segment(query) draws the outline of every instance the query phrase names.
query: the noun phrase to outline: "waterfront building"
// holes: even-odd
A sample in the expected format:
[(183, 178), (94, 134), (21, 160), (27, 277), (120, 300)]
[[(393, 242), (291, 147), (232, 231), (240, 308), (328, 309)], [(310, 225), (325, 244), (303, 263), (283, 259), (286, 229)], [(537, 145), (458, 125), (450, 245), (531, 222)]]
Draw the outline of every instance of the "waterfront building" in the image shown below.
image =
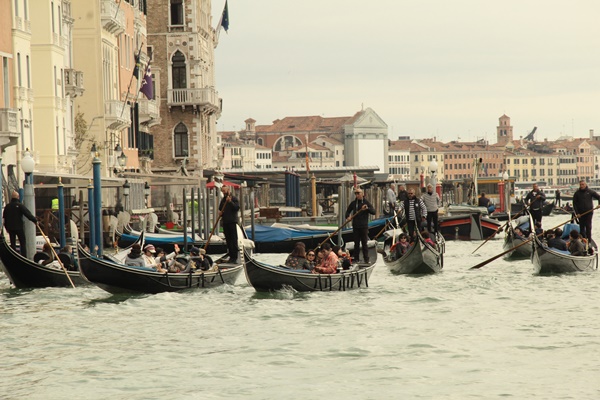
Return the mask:
[(71, 0), (45, 1), (37, 3), (29, 11), (31, 22), (31, 60), (26, 56), (27, 87), (35, 87), (35, 101), (33, 105), (33, 126), (37, 127), (34, 133), (31, 147), (36, 163), (36, 173), (61, 174), (76, 174), (76, 163), (78, 152), (74, 130), (74, 99), (83, 95), (83, 72), (75, 68), (72, 43), (72, 32), (74, 20), (71, 14)]
[[(222, 102), (216, 89), (214, 50), (218, 43), (216, 32), (212, 27), (211, 0), (147, 0), (148, 13), (147, 18), (148, 41), (152, 54), (152, 71), (159, 71), (162, 77), (155, 87), (160, 99), (161, 124), (151, 127), (155, 142), (161, 144), (154, 149), (154, 161), (153, 172), (158, 173), (172, 170), (182, 163), (186, 163), (188, 173), (201, 176), (204, 169), (215, 169), (223, 155), (223, 150), (217, 147), (216, 123), (222, 111)], [(248, 162), (253, 158), (249, 155)]]
[(402, 140), (390, 141), (388, 151), (388, 169), (391, 179), (396, 181), (403, 182), (411, 179), (410, 150), (411, 143), (409, 138), (408, 140)]
[[(18, 94), (19, 89), (15, 84), (15, 68), (13, 48), (13, 20), (17, 19), (14, 12), (0, 12), (0, 120), (0, 154), (6, 149), (11, 148), (9, 152), (12, 156), (10, 161), (16, 162), (16, 150), (20, 140), (22, 131), (19, 121), (20, 113), (16, 98)], [(12, 10), (12, 0), (0, 0), (0, 9), (5, 10)], [(5, 155), (2, 162), (5, 164), (9, 161)]]
[[(8, 174), (7, 178), (12, 181), (17, 188), (24, 177), (19, 166), (23, 151), (28, 148), (33, 150), (34, 144), (34, 135), (33, 112), (34, 94), (32, 86), (31, 69), (31, 20), (28, 0), (15, 0), (6, 3), (2, 10), (11, 10), (11, 21), (8, 25), (2, 24), (4, 29), (12, 26), (12, 55), (13, 87), (13, 108), (18, 110), (17, 117), (18, 140), (14, 141), (14, 135), (6, 146), (6, 153), (3, 158), (3, 163), (7, 166)], [(4, 19), (7, 13), (1, 13)], [(4, 55), (8, 62), (10, 57)], [(11, 119), (14, 114), (8, 113)]]

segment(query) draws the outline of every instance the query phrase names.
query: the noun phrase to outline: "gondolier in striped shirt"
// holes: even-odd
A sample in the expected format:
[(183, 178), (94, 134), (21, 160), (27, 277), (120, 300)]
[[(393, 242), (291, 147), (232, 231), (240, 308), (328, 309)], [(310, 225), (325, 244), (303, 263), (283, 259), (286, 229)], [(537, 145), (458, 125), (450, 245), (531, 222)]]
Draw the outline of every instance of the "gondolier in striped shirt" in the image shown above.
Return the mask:
[(405, 200), (403, 204), (409, 233), (411, 240), (413, 240), (415, 236), (415, 228), (420, 230), (421, 223), (426, 219), (427, 215), (427, 210), (425, 205), (421, 199), (415, 197), (415, 189), (409, 189), (408, 194), (408, 199)]

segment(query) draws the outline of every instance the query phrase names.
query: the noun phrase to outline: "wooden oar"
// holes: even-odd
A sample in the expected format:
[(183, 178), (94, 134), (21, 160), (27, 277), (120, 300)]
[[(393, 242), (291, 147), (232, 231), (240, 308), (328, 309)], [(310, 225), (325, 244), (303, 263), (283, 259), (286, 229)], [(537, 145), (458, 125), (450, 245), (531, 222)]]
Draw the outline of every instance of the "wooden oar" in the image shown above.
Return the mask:
[(520, 214), (527, 210), (530, 206), (529, 205), (525, 207), (519, 212), (513, 216), (508, 215), (510, 216), (507, 222), (497, 229), (495, 233), (491, 235), (480, 245), (470, 254), (473, 254), (480, 248), (484, 245), (498, 233), (502, 231), (507, 224), (511, 222), (511, 219), (518, 217)]
[(324, 240), (317, 246), (312, 250), (315, 251), (325, 243), (332, 237), (336, 234), (346, 225), (354, 219), (357, 215), (363, 211), (362, 207), (359, 211), (354, 214), (340, 226), (337, 230), (332, 233)]
[(62, 262), (59, 258), (58, 255), (54, 249), (47, 236), (45, 235), (38, 222), (36, 222), (36, 224), (42, 235), (47, 243), (51, 249), (56, 259), (59, 263), (73, 288), (75, 288), (75, 286), (72, 280)]
[[(532, 241), (534, 237), (532, 237), (514, 247), (495, 256), (489, 259), (470, 268), (471, 269), (478, 269), (482, 267), (504, 255), (509, 253), (514, 250)], [(554, 230), (572, 221), (576, 218), (578, 218), (591, 212), (592, 212), (600, 207), (600, 204), (594, 208), (583, 213), (575, 216), (568, 220), (560, 224), (555, 227), (550, 229), (550, 231)], [(543, 232), (535, 236), (541, 236), (545, 232)]]
[[(213, 226), (210, 234), (205, 244), (204, 248), (205, 252), (210, 243), (210, 240), (213, 235), (218, 223), (220, 220), (225, 207), (227, 203), (228, 202), (225, 202), (220, 210), (219, 215)], [(187, 234), (187, 232), (184, 233)]]
[(378, 238), (379, 236), (384, 233), (386, 229), (392, 222), (392, 221), (396, 221), (396, 218), (402, 209), (403, 208), (399, 208), (397, 212), (392, 216), (390, 217), (384, 226), (372, 239), (373, 240), (379, 239)]

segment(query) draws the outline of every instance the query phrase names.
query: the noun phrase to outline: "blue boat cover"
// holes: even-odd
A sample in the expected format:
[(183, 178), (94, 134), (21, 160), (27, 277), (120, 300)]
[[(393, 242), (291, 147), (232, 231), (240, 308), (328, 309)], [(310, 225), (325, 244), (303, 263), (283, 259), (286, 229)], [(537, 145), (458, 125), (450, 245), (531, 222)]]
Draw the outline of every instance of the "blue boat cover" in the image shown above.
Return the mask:
[(568, 238), (571, 231), (574, 230), (578, 232), (580, 232), (579, 225), (577, 224), (567, 223), (569, 224), (565, 224), (562, 236), (561, 238), (563, 239), (567, 239)]
[[(303, 237), (321, 235), (325, 235), (325, 237), (334, 232), (329, 230), (305, 229), (298, 229), (277, 227), (260, 225), (255, 225), (255, 232), (256, 238), (252, 238), (252, 229), (247, 227), (246, 232), (248, 238), (258, 243), (273, 242), (292, 240)], [(369, 228), (385, 225), (387, 219), (377, 219), (369, 222)], [(342, 229), (342, 233), (349, 232), (353, 229), (349, 228), (347, 229)]]
[[(184, 235), (169, 235), (163, 238), (151, 237), (144, 236), (144, 242), (147, 244), (151, 244), (160, 246), (162, 244), (176, 244), (180, 245), (184, 243)], [(121, 236), (122, 240), (134, 242), (138, 239), (138, 235), (134, 235), (122, 233)], [(194, 243), (194, 241), (191, 236), (188, 236), (187, 241), (189, 244)]]

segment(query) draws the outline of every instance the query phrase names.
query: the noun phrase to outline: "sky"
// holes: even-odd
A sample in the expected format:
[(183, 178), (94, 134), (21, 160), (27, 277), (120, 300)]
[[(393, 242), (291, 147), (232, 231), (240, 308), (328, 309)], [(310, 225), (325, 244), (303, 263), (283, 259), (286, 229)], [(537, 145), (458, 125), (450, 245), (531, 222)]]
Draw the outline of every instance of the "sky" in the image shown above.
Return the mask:
[[(228, 0), (230, 30), (221, 32), (215, 55), (215, 76), (217, 89), (223, 101), (223, 111), (217, 126), (218, 130), (239, 130), (244, 128), (244, 120), (251, 117), (261, 126), (289, 116), (349, 117), (364, 108), (371, 107), (388, 126), (389, 139), (405, 136), (418, 139), (434, 137), (441, 141), (486, 139), (495, 144), (498, 119), (503, 113), (511, 117), (515, 140), (537, 127), (536, 140), (555, 140), (562, 135), (588, 137), (590, 128), (600, 134), (600, 0), (506, 0), (499, 2), (480, 0)], [(218, 24), (226, 0), (212, 0), (213, 26)]]

